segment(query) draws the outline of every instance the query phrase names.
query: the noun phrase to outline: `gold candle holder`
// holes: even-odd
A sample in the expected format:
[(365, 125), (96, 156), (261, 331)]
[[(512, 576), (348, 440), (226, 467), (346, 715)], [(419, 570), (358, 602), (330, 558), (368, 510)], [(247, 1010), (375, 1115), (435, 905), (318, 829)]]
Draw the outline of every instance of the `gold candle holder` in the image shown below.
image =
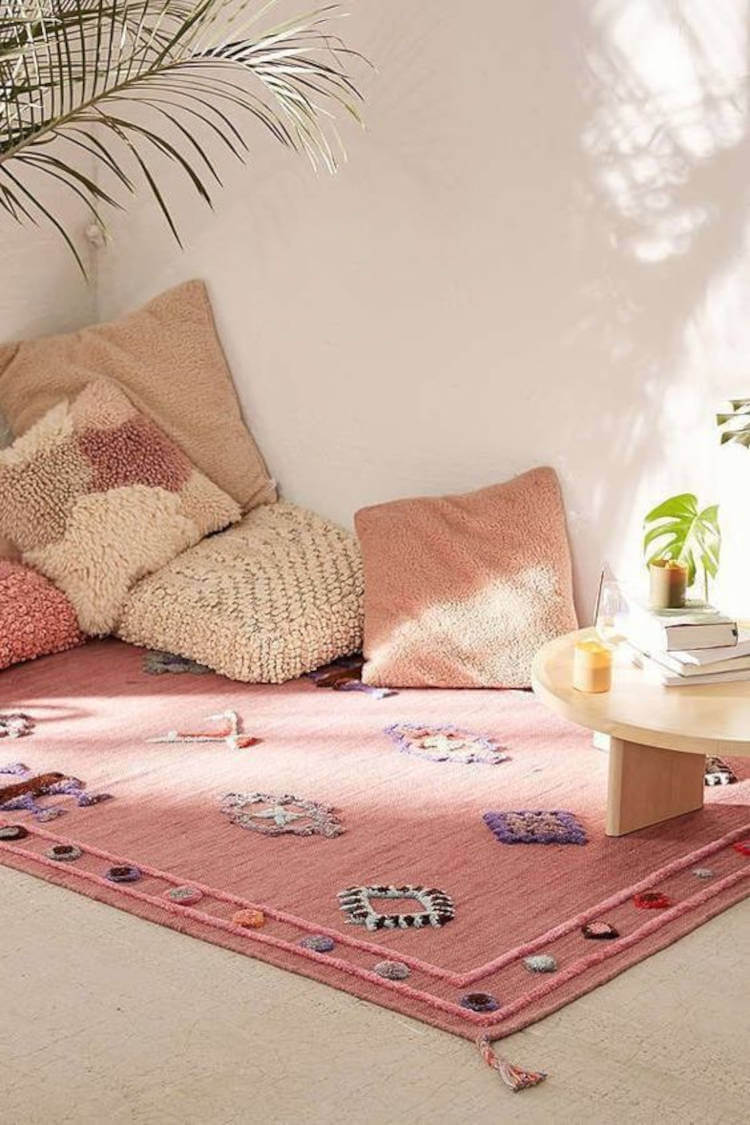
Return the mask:
[(685, 606), (688, 574), (688, 568), (675, 560), (663, 559), (657, 559), (650, 563), (649, 567), (650, 585), (650, 593), (649, 602), (652, 609), (681, 608)]
[(573, 672), (573, 686), (576, 690), (587, 693), (602, 693), (607, 692), (611, 689), (612, 667), (612, 652), (610, 648), (595, 640), (577, 642), (574, 647)]

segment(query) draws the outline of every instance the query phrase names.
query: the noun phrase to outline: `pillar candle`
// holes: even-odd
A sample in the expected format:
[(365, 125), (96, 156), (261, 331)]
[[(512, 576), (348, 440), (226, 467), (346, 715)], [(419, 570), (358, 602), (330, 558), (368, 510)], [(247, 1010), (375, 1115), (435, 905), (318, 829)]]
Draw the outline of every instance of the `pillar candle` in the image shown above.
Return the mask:
[(650, 605), (652, 609), (682, 608), (685, 604), (688, 572), (688, 568), (674, 560), (658, 559), (651, 563), (649, 567), (650, 583)]
[(600, 693), (609, 691), (611, 687), (612, 661), (612, 650), (596, 640), (577, 642), (574, 647), (573, 676), (573, 685), (576, 690), (589, 693)]

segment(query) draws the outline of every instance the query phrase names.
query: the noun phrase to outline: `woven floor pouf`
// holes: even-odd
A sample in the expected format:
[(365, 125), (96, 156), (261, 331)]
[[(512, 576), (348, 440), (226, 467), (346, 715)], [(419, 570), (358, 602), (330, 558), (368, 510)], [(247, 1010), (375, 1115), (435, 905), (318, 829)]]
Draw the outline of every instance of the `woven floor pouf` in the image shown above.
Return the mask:
[(129, 593), (116, 634), (124, 640), (153, 649), (178, 653), (238, 681), (279, 684), (361, 648), (363, 581), (359, 548), (354, 536), (320, 516), (284, 501), (255, 509), (233, 528), (208, 538), (182, 554), (158, 572), (141, 580)]

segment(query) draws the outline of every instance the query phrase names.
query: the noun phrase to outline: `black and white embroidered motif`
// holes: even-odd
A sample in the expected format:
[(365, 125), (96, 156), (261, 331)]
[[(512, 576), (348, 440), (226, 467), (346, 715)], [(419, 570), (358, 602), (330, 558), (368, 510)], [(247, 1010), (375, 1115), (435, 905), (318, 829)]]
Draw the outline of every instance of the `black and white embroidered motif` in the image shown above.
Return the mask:
[(715, 756), (707, 756), (706, 761), (704, 780), (705, 786), (727, 785), (737, 783), (737, 778), (731, 767), (722, 758)]
[[(446, 893), (438, 889), (412, 885), (400, 886), (388, 885), (351, 886), (337, 895), (340, 907), (348, 916), (347, 923), (363, 925), (367, 930), (421, 928), (427, 926), (440, 927), (454, 918), (454, 908), (452, 900)], [(383, 914), (374, 910), (371, 899), (413, 899), (423, 907), (422, 912)]]

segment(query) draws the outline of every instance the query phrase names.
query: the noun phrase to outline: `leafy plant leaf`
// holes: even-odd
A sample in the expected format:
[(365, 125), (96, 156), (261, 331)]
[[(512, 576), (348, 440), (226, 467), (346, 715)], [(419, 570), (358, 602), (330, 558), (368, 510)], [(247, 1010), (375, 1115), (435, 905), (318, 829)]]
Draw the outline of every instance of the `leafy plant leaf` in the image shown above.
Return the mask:
[(644, 522), (645, 533), (643, 547), (647, 565), (660, 558), (676, 560), (688, 568), (688, 586), (694, 585), (699, 570), (703, 573), (706, 586), (709, 578), (716, 578), (720, 560), (721, 536), (719, 522), (718, 505), (711, 505), (700, 511), (697, 498), (694, 494), (686, 493), (670, 497), (647, 513)]
[(729, 400), (730, 410), (716, 414), (716, 423), (722, 430), (720, 444), (734, 443), (742, 445), (746, 448), (750, 448), (750, 398)]
[[(334, 171), (343, 152), (336, 127), (336, 111), (343, 110), (357, 120), (360, 95), (348, 71), (352, 61), (363, 59), (331, 32), (331, 21), (341, 13), (333, 3), (264, 31), (256, 27), (278, 0), (18, 0), (0, 5), (0, 209), (17, 223), (48, 221), (59, 231), (83, 268), (82, 260), (63, 222), (61, 192), (72, 192), (100, 217), (102, 208), (118, 207), (143, 184), (148, 188), (178, 243), (178, 229), (161, 176), (166, 158), (210, 207), (212, 200), (207, 186), (221, 184), (214, 148), (245, 162), (249, 124), (259, 125), (279, 143), (308, 157), (314, 166)], [(37, 190), (47, 181), (56, 191)]]

